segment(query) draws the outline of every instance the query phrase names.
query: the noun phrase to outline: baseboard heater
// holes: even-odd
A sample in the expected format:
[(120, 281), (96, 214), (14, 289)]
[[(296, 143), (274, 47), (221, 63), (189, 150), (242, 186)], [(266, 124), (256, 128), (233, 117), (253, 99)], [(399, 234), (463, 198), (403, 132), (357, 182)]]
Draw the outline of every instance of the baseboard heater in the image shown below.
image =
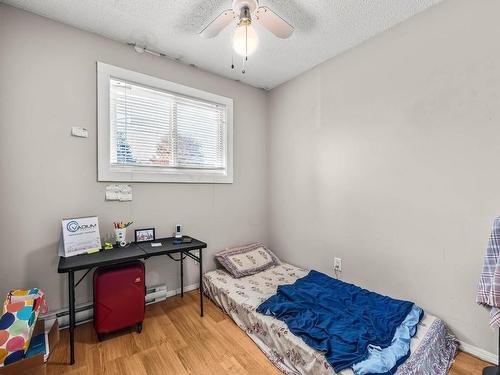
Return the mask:
[[(166, 298), (173, 296), (180, 293), (180, 289), (168, 291), (166, 284), (146, 288), (145, 304), (147, 305), (166, 300)], [(76, 325), (86, 323), (93, 320), (93, 303), (84, 303), (86, 304), (77, 305), (75, 309), (75, 321)], [(57, 320), (61, 330), (69, 326), (69, 309), (62, 309), (57, 311), (49, 313), (50, 314), (41, 315), (41, 318), (49, 322)], [(188, 287), (184, 289), (188, 292)]]

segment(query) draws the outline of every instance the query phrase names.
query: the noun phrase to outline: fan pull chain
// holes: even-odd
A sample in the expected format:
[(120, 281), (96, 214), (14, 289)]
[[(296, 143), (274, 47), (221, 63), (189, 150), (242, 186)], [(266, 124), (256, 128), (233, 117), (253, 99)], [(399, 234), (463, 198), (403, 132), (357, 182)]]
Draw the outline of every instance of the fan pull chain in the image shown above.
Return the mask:
[(235, 70), (234, 69), (234, 54), (232, 51), (231, 56), (231, 69)]
[(245, 56), (243, 62), (243, 67), (242, 74), (245, 74), (246, 61), (248, 60), (248, 36), (247, 31), (248, 33), (248, 27), (249, 26), (245, 25)]

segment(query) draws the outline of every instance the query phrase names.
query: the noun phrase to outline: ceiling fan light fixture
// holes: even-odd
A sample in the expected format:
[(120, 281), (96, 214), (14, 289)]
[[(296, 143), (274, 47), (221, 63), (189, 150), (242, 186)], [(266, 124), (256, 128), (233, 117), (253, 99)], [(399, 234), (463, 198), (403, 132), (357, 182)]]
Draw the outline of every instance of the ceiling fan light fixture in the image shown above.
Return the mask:
[[(245, 63), (250, 55), (254, 53), (258, 47), (259, 43), (259, 37), (252, 25), (255, 21), (281, 39), (286, 39), (292, 35), (294, 28), (282, 18), (268, 7), (259, 5), (259, 0), (233, 0), (232, 9), (227, 9), (222, 12), (201, 31), (200, 35), (205, 38), (214, 38), (226, 27), (237, 22), (237, 27), (232, 38), (232, 46), (235, 53), (243, 57), (243, 66), (242, 73), (245, 73)], [(234, 69), (234, 60), (232, 55), (232, 60), (231, 69)]]
[(242, 23), (237, 27), (233, 36), (232, 42), (234, 51), (239, 55), (244, 57), (249, 56), (255, 52), (259, 44), (259, 38), (257, 33), (253, 27), (249, 24)]

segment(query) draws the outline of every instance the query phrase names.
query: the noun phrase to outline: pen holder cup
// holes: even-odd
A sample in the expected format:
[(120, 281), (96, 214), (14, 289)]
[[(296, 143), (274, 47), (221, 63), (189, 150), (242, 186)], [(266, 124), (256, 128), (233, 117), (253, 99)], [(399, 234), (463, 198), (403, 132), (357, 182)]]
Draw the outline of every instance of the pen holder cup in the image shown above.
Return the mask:
[(118, 243), (118, 244), (126, 241), (126, 228), (115, 228), (114, 230), (115, 238), (115, 242)]

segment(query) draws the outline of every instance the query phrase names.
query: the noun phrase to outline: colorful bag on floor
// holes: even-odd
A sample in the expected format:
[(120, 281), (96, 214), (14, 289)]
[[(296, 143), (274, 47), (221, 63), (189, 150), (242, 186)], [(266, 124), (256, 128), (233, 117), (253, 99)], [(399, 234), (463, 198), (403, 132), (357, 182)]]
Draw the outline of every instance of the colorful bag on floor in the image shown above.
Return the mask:
[(3, 310), (0, 319), (0, 367), (17, 361), (25, 357), (25, 353), (28, 349), (36, 321), (40, 312), (45, 313), (48, 311), (43, 291), (37, 288), (27, 290), (13, 290), (9, 292), (3, 306)]

